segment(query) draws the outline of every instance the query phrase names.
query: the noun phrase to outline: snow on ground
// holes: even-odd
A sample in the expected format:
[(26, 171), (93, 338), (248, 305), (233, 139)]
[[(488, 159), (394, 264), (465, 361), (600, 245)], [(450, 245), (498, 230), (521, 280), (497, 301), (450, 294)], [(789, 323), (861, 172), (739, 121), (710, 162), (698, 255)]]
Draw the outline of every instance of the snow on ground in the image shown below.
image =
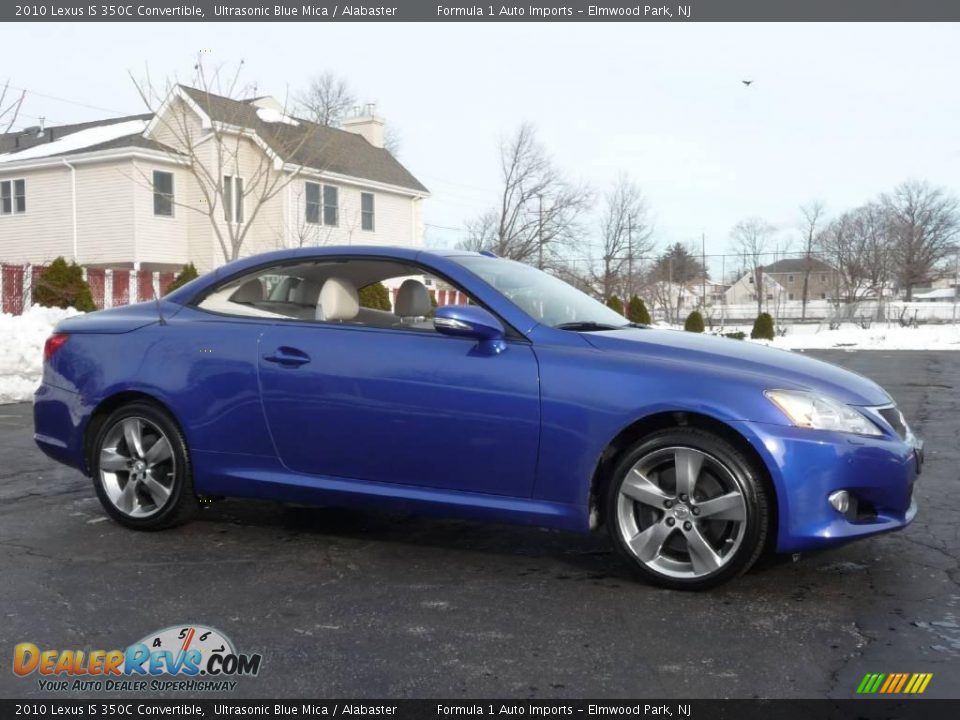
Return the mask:
[(133, 120), (108, 125), (98, 126), (75, 132), (48, 143), (43, 143), (14, 153), (0, 154), (0, 163), (10, 162), (62, 154), (72, 152), (131, 135), (142, 134), (147, 126), (147, 122), (143, 120)]
[[(874, 323), (866, 329), (853, 324), (846, 324), (835, 330), (816, 324), (795, 325), (787, 326), (787, 333), (771, 341), (759, 340), (752, 341), (784, 349), (796, 350), (817, 349), (876, 350), (960, 350), (960, 325), (946, 324), (927, 324), (916, 327), (902, 327), (897, 323)], [(724, 333), (739, 331), (745, 332), (748, 342), (751, 326), (724, 327)]]
[(21, 316), (0, 313), (0, 404), (29, 401), (40, 382), (42, 363), (43, 345), (56, 323), (66, 317), (77, 314), (77, 310), (33, 306)]

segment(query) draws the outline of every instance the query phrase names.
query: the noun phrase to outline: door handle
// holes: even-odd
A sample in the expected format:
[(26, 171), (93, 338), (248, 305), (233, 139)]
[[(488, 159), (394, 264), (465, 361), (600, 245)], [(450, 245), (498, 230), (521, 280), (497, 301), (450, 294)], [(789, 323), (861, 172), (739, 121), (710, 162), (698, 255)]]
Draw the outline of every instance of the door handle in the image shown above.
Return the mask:
[(292, 367), (296, 367), (310, 362), (310, 357), (305, 353), (297, 349), (288, 347), (279, 347), (272, 354), (264, 355), (263, 358), (265, 361)]

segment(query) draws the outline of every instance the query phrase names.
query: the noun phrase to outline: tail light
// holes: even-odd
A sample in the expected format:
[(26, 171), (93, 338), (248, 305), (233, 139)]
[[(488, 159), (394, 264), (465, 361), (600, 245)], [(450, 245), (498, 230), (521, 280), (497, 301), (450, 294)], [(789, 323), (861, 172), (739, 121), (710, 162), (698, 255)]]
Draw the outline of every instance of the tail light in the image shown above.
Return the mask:
[(50, 336), (46, 339), (44, 347), (43, 356), (44, 362), (48, 362), (57, 351), (67, 342), (69, 335), (64, 333), (58, 333)]

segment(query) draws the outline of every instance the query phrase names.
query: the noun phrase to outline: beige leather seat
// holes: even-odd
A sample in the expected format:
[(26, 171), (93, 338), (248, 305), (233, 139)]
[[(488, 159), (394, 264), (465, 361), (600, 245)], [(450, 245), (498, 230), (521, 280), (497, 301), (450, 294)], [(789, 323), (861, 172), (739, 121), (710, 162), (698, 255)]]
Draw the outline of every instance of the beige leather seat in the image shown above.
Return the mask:
[(354, 320), (357, 316), (359, 311), (359, 297), (357, 289), (350, 281), (340, 278), (329, 278), (323, 285), (319, 295), (319, 300), (316, 307), (315, 319), (328, 322), (335, 321), (341, 322)]
[(425, 285), (417, 280), (407, 279), (401, 285), (398, 291), (394, 309), (394, 313), (399, 317), (402, 324), (410, 325), (422, 322), (425, 317), (430, 314), (432, 307), (429, 292)]

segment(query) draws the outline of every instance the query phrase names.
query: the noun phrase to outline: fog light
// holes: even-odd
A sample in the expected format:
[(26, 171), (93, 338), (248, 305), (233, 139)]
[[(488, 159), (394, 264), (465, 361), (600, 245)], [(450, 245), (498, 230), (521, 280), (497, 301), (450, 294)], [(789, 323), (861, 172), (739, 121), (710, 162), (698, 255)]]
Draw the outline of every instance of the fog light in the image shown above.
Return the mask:
[(829, 495), (828, 499), (831, 506), (841, 514), (845, 514), (848, 510), (850, 506), (850, 495), (848, 491), (840, 490)]

